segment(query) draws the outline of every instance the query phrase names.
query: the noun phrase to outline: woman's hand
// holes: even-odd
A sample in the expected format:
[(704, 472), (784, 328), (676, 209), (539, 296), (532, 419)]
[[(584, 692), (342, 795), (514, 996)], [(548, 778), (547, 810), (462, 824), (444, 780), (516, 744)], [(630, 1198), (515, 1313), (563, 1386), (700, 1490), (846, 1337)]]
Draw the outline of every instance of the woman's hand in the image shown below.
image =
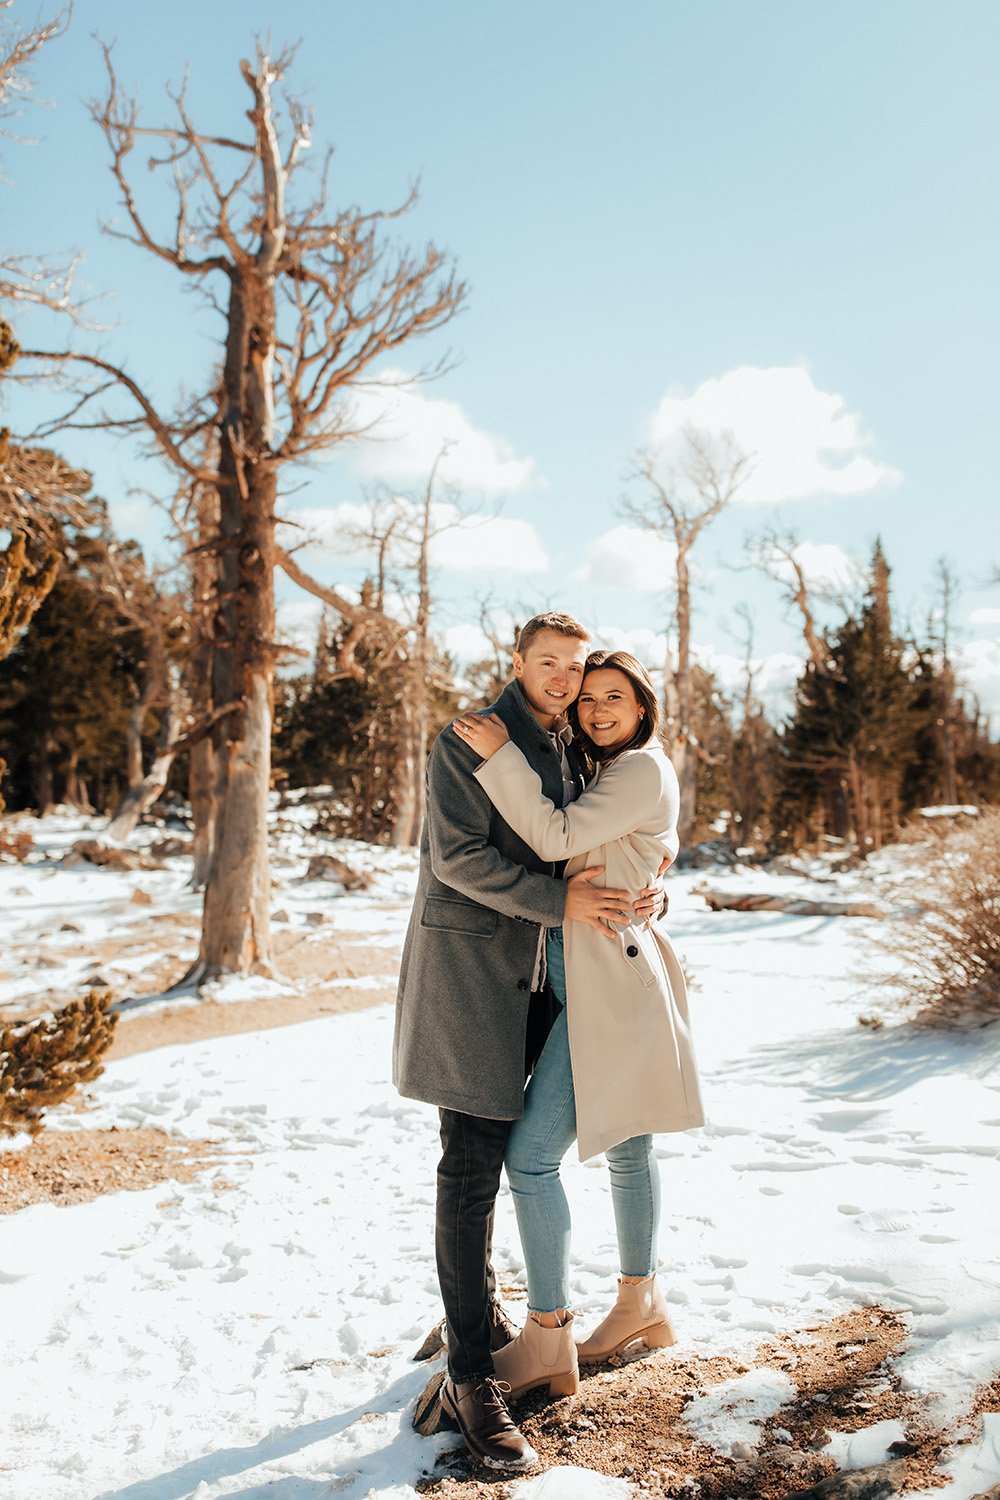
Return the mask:
[(502, 720), (495, 714), (485, 715), (471, 713), (460, 716), (453, 722), (452, 728), (482, 759), (487, 760), (509, 740), (510, 736)]

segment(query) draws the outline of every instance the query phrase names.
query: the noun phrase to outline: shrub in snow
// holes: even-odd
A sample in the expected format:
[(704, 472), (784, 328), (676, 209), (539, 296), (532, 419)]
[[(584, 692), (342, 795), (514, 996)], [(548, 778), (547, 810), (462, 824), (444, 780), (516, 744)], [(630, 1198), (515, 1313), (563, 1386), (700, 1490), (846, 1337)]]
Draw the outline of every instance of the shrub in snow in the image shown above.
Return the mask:
[(893, 997), (922, 1023), (941, 1026), (983, 1025), (1000, 1018), (1000, 808), (984, 811), (973, 827), (955, 832), (936, 849), (927, 850), (921, 865), (899, 882), (895, 894), (902, 905), (922, 903), (917, 915), (886, 927), (875, 941), (895, 962), (882, 982)]
[(74, 1001), (52, 1015), (18, 1025), (0, 1027), (0, 1135), (37, 1134), (43, 1124), (43, 1111), (68, 1096), (79, 1084), (92, 1080), (104, 1070), (100, 1059), (112, 1040), (118, 1016), (110, 1013), (111, 998), (91, 990), (84, 999)]

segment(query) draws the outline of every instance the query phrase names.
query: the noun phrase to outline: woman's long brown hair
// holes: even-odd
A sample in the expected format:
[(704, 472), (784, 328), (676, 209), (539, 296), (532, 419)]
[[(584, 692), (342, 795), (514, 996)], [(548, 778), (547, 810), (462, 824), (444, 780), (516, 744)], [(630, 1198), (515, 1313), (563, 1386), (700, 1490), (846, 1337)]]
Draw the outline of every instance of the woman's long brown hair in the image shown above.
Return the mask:
[(586, 677), (589, 672), (600, 669), (614, 669), (624, 674), (632, 686), (639, 704), (644, 711), (634, 732), (624, 743), (608, 747), (596, 746), (583, 729), (578, 718), (576, 701), (570, 709), (568, 716), (575, 736), (586, 753), (595, 763), (610, 760), (630, 749), (644, 746), (657, 735), (659, 723), (659, 708), (656, 693), (647, 670), (637, 658), (625, 651), (598, 650), (591, 653), (586, 660), (581, 694), (585, 689)]

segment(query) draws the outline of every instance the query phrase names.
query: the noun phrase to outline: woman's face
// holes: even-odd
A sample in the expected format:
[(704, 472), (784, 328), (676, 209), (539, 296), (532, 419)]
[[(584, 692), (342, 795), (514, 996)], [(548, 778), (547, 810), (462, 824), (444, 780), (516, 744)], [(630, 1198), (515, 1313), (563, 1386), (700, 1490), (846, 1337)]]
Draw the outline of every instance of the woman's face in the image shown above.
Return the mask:
[(626, 741), (635, 733), (643, 712), (631, 682), (625, 673), (616, 668), (598, 668), (586, 673), (577, 702), (577, 711), (581, 727), (595, 745), (603, 749), (609, 749)]

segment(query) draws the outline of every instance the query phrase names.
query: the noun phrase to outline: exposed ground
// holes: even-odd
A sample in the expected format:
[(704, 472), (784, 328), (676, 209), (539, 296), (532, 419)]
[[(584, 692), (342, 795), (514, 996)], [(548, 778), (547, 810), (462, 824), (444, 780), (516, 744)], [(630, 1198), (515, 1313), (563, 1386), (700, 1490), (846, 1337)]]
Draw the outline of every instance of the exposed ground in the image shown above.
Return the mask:
[[(0, 1214), (10, 1213), (33, 1204), (48, 1202), (65, 1205), (89, 1201), (104, 1193), (139, 1189), (167, 1179), (189, 1181), (200, 1171), (219, 1163), (220, 1156), (209, 1140), (188, 1141), (176, 1139), (152, 1128), (124, 1129), (112, 1127), (108, 1130), (43, 1131), (28, 1148), (0, 1153)], [(225, 1179), (220, 1172), (217, 1181), (221, 1190)]]
[[(320, 931), (308, 934), (278, 928), (275, 933), (275, 954), (281, 974), (295, 981), (316, 981), (307, 994), (289, 994), (242, 1001), (184, 1000), (175, 1005), (160, 1003), (121, 1014), (107, 1061), (169, 1045), (201, 1041), (212, 1037), (265, 1030), (383, 1003), (394, 998), (398, 957), (359, 934)], [(67, 1204), (88, 1201), (104, 1193), (138, 1189), (169, 1178), (185, 1181), (221, 1160), (211, 1141), (185, 1142), (153, 1129), (115, 1129), (80, 1131), (43, 1130), (28, 1148), (0, 1153), (0, 1215), (40, 1202)], [(197, 945), (197, 923), (182, 917), (151, 917), (148, 928), (124, 930), (121, 940), (93, 953), (95, 971), (116, 959), (130, 961), (148, 951), (151, 935), (169, 927), (171, 946), (193, 955)], [(183, 972), (183, 959), (169, 952), (155, 965), (146, 969), (131, 994), (153, 997)], [(385, 981), (358, 989), (351, 983), (359, 978)], [(40, 1014), (46, 1007), (40, 1002), (34, 1010)]]
[[(576, 1465), (630, 1480), (641, 1495), (724, 1500), (781, 1500), (837, 1472), (835, 1463), (822, 1451), (828, 1444), (827, 1427), (850, 1432), (892, 1417), (904, 1424), (909, 1452), (901, 1454), (896, 1481), (904, 1491), (944, 1483), (936, 1464), (944, 1437), (929, 1425), (916, 1399), (899, 1389), (892, 1360), (907, 1338), (906, 1322), (897, 1313), (878, 1307), (856, 1308), (820, 1326), (790, 1332), (761, 1344), (748, 1364), (721, 1357), (697, 1358), (671, 1351), (583, 1376), (578, 1395), (550, 1403), (544, 1396), (528, 1395), (514, 1408), (519, 1424), (538, 1452), (544, 1467)], [(720, 1383), (765, 1367), (785, 1372), (798, 1388), (794, 1399), (764, 1425), (758, 1450), (730, 1457), (697, 1440), (681, 1416), (687, 1404)], [(472, 1460), (462, 1448), (443, 1455), (435, 1471), (419, 1487), (435, 1500), (502, 1500), (513, 1486)]]

